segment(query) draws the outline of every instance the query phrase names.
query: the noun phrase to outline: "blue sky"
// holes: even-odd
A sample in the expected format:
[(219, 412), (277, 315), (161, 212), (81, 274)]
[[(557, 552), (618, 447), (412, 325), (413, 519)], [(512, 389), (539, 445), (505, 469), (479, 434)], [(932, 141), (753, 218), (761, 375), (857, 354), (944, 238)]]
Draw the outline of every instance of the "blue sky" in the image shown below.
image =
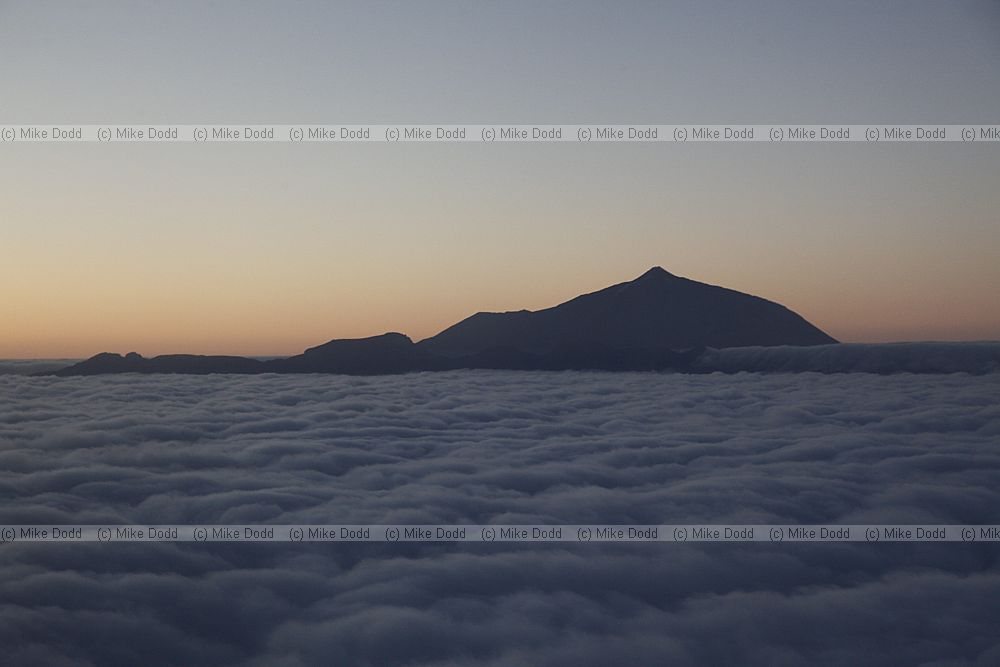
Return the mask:
[[(0, 178), (7, 186), (0, 210), (0, 320), (0, 356), (65, 356), (128, 347), (145, 351), (287, 353), (328, 338), (399, 330), (421, 338), (475, 311), (541, 307), (640, 274), (650, 266), (780, 300), (844, 341), (1000, 338), (1000, 227), (996, 145), (894, 145), (310, 146), (33, 145), (0, 146)], [(0, 123), (446, 123), (996, 123), (1000, 101), (1000, 4), (995, 2), (569, 3), (0, 2)]]

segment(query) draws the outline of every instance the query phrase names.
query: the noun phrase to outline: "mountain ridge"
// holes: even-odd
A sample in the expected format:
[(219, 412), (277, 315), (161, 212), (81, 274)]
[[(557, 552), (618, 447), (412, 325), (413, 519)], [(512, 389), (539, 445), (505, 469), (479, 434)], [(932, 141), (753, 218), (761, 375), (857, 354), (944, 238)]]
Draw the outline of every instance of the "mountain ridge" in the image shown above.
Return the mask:
[(786, 307), (763, 298), (677, 276), (659, 267), (654, 267), (635, 279), (577, 296), (560, 304), (535, 311), (522, 310), (503, 313), (479, 312), (418, 343), (430, 351), (447, 356), (457, 356), (500, 344), (509, 344), (529, 351), (542, 352), (566, 340), (588, 340), (614, 346), (637, 347), (665, 346), (678, 349), (697, 347), (724, 347), (831, 344), (837, 341)]
[(89, 375), (111, 373), (316, 373), (375, 374), (479, 368), (534, 370), (687, 370), (706, 348), (795, 345), (800, 346), (832, 344), (838, 342), (787, 307), (760, 297), (674, 275), (657, 265), (634, 279), (581, 295), (538, 311), (478, 312), (417, 343), (403, 333), (393, 332), (365, 338), (329, 340), (288, 358), (264, 360), (230, 356), (163, 355), (147, 359), (137, 354), (102, 353), (55, 373), (59, 375)]

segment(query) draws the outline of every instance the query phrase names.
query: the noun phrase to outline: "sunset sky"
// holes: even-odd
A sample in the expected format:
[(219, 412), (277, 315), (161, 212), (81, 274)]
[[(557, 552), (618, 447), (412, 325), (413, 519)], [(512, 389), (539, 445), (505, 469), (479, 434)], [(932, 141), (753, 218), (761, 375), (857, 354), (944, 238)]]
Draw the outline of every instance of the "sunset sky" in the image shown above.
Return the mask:
[[(839, 339), (849, 341), (1000, 339), (1000, 144), (597, 145), (0, 144), (0, 358), (82, 357), (102, 351), (289, 354), (331, 338), (362, 336), (397, 330), (421, 339), (478, 310), (536, 309), (637, 276), (657, 264), (676, 274), (753, 293), (785, 304)], [(239, 2), (181, 3), (0, 2), (0, 124), (85, 123), (875, 123), (1000, 124), (1000, 4), (993, 2), (697, 3), (319, 3)]]

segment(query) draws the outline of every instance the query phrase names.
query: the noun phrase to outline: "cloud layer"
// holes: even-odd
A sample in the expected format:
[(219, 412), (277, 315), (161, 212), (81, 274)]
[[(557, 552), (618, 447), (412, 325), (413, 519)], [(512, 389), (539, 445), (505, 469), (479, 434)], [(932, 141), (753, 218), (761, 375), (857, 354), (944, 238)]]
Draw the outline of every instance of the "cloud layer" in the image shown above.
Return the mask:
[(702, 371), (739, 372), (809, 372), (832, 373), (963, 373), (980, 374), (1000, 372), (1000, 342), (919, 342), (914, 343), (860, 344), (840, 344), (805, 347), (799, 346), (752, 347), (707, 350), (696, 362), (695, 368)]
[[(839, 523), (1000, 523), (1000, 375), (706, 375), (486, 372), (453, 372), (370, 378), (331, 376), (113, 376), (68, 379), (0, 376), (0, 523)], [(985, 544), (708, 544), (464, 545), (14, 544), (0, 547), (0, 642), (13, 664), (363, 665), (650, 664), (858, 664), (993, 665), (1000, 661), (998, 549)]]

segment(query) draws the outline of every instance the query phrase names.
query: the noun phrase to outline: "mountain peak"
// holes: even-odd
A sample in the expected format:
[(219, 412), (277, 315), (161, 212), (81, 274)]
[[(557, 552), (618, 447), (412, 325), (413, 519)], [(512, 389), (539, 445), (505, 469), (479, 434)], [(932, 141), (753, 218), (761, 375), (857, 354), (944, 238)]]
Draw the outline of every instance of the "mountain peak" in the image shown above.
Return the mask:
[(497, 313), (484, 317), (469, 318), (420, 343), (421, 348), (444, 356), (457, 357), (506, 346), (532, 354), (549, 354), (573, 344), (596, 345), (618, 350), (657, 349), (681, 350), (705, 347), (722, 348), (726, 347), (829, 344), (836, 341), (795, 313), (780, 305), (755, 296), (677, 276), (656, 265), (637, 278), (577, 297), (556, 306), (526, 313)]
[(335, 339), (289, 358), (264, 361), (239, 357), (182, 355), (164, 355), (147, 359), (133, 352), (125, 356), (104, 353), (56, 373), (60, 375), (92, 375), (108, 373), (318, 373), (374, 374), (455, 369), (459, 368), (653, 370), (684, 368), (704, 348), (792, 345), (823, 345), (837, 342), (787, 307), (755, 296), (677, 276), (656, 265), (632, 281), (619, 283), (542, 310), (476, 314), (417, 344), (403, 334), (394, 332), (362, 339)]
[(654, 266), (637, 278), (637, 280), (641, 280), (651, 278), (674, 278), (676, 276), (659, 266)]

